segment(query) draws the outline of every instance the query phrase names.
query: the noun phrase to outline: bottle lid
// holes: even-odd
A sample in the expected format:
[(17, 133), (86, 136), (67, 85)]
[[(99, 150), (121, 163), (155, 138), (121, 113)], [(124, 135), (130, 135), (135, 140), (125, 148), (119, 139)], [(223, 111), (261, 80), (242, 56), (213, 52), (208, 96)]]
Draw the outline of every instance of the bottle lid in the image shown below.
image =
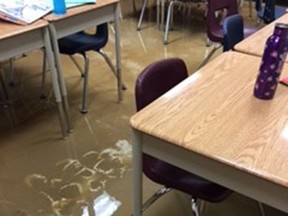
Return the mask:
[(288, 24), (286, 23), (277, 23), (276, 22), (275, 27), (284, 29), (288, 29)]

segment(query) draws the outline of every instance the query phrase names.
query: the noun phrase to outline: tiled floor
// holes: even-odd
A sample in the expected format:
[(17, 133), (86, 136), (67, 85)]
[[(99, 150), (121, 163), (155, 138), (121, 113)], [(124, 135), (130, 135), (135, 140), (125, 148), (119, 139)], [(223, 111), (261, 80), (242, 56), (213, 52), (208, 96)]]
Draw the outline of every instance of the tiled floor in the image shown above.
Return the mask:
[[(144, 67), (154, 61), (168, 57), (179, 57), (185, 60), (190, 73), (193, 73), (205, 55), (205, 22), (203, 18), (204, 7), (192, 10), (191, 16), (176, 15), (174, 30), (170, 32), (169, 39), (171, 43), (167, 46), (163, 46), (162, 41), (163, 32), (156, 29), (155, 21), (155, 9), (149, 9), (143, 23), (143, 31), (136, 31), (137, 16), (133, 13), (131, 1), (121, 1), (123, 17), (121, 24), (122, 66), (123, 78), (128, 88), (124, 94), (124, 99), (121, 105), (117, 103), (116, 81), (105, 62), (95, 53), (89, 53), (91, 59), (88, 104), (89, 111), (85, 116), (79, 113), (81, 87), (81, 78), (76, 68), (67, 56), (62, 57), (74, 131), (65, 139), (61, 139), (56, 108), (53, 97), (50, 82), (46, 84), (48, 97), (45, 101), (39, 99), (42, 60), (40, 51), (30, 52), (27, 56), (16, 61), (15, 85), (8, 88), (15, 108), (18, 124), (17, 128), (12, 129), (5, 109), (1, 109), (0, 120), (0, 216), (61, 216), (112, 215), (126, 216), (131, 214), (132, 200), (131, 152), (130, 129), (128, 123), (130, 116), (135, 112), (134, 99), (134, 83), (137, 76)], [(219, 204), (207, 204), (204, 209), (203, 215), (215, 216), (220, 215), (230, 216), (245, 215), (250, 216), (260, 215), (256, 202), (239, 194), (235, 193), (224, 202)], [(159, 216), (191, 215), (189, 197), (179, 192), (174, 191), (161, 199), (146, 211), (144, 215)], [(145, 178), (145, 197), (149, 196), (158, 186)], [(272, 216), (284, 216), (285, 214), (265, 205), (266, 214)], [(110, 31), (110, 42), (104, 50), (113, 58), (113, 32)], [(245, 20), (251, 23), (256, 23), (255, 18)], [(97, 207), (101, 202), (103, 207)]]

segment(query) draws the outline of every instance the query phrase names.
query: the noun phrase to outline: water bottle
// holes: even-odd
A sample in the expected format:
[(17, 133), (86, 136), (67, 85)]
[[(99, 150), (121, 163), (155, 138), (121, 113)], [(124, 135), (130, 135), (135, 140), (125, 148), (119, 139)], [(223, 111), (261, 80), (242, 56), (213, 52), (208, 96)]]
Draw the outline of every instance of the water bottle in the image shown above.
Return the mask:
[(62, 15), (66, 13), (66, 9), (65, 0), (53, 0), (53, 13), (56, 15)]
[(273, 98), (277, 88), (278, 82), (283, 66), (284, 62), (286, 58), (288, 47), (288, 24), (280, 23), (276, 23), (273, 34), (268, 38), (266, 44), (259, 71), (254, 88), (254, 96), (260, 99), (271, 99)]

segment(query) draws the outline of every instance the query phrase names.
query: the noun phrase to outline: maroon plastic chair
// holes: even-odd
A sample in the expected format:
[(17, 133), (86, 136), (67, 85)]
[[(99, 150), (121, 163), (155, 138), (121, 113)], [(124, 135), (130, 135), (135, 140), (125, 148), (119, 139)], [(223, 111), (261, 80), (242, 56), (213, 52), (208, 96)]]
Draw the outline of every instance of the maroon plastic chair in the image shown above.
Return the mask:
[[(143, 171), (146, 176), (153, 181), (165, 186), (159, 190), (144, 203), (142, 207), (142, 212), (146, 209), (155, 201), (160, 197), (172, 189), (176, 189), (192, 196), (191, 204), (192, 206), (192, 210), (195, 215), (199, 215), (196, 200), (200, 199), (204, 201), (215, 202), (219, 202), (225, 199), (232, 193), (230, 190), (184, 170), (146, 154), (143, 154)], [(188, 77), (187, 69), (183, 60), (176, 58), (171, 58), (169, 59), (161, 60), (146, 67), (138, 77), (136, 81), (135, 91), (137, 112), (143, 108), (169, 90)]]
[[(223, 27), (223, 20), (227, 17), (237, 14), (238, 14), (238, 1), (236, 0), (207, 0), (208, 5), (207, 10), (207, 37), (209, 41), (213, 43), (213, 47), (206, 57), (204, 59), (198, 68), (200, 68), (206, 64), (214, 54), (222, 45), (224, 40)], [(258, 30), (258, 26), (252, 27), (247, 27), (243, 26), (244, 38), (245, 38), (249, 36)]]

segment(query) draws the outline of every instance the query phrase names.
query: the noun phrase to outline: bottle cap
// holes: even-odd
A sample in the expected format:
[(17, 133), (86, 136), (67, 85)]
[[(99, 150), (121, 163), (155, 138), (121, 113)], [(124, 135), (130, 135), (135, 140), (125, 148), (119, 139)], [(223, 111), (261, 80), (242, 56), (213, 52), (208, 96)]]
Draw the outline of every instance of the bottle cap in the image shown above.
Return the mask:
[(276, 22), (275, 27), (279, 28), (283, 28), (284, 29), (288, 28), (288, 24), (284, 23), (277, 23)]

